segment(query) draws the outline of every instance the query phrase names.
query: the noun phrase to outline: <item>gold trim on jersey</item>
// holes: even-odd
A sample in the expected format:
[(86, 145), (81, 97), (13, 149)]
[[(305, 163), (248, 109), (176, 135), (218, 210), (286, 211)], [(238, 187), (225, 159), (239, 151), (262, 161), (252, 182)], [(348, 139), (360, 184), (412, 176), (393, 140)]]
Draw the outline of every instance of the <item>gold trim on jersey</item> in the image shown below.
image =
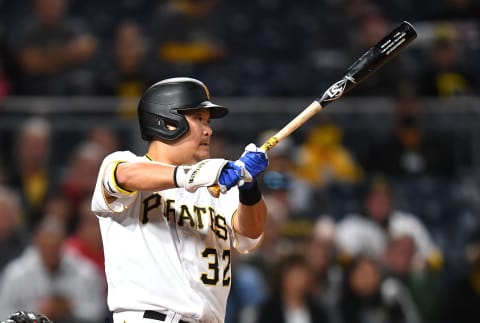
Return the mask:
[[(106, 192), (102, 184), (102, 196), (104, 200), (105, 204), (112, 213), (120, 213), (127, 209), (137, 200), (138, 196), (138, 194), (135, 195), (135, 199), (134, 197), (127, 206), (126, 204), (123, 209), (124, 210), (119, 211), (115, 210), (111, 207), (111, 204), (116, 201), (110, 202), (109, 202), (107, 197), (106, 194), (105, 196)], [(115, 200), (117, 199), (116, 197)]]
[[(127, 209), (133, 204), (134, 204), (137, 199), (139, 194), (137, 194), (136, 193), (135, 198), (132, 199), (128, 205), (124, 205), (124, 206), (123, 210), (119, 211), (115, 210), (111, 207), (111, 204), (116, 201), (110, 202), (109, 202), (107, 197), (106, 194), (105, 196), (106, 192), (102, 184), (102, 196), (104, 200), (105, 204), (112, 213), (120, 213)], [(114, 199), (117, 200), (117, 198)]]
[(114, 189), (115, 189), (120, 193), (128, 195), (131, 195), (136, 193), (135, 191), (131, 191), (121, 187), (117, 182), (116, 175), (115, 177), (116, 170), (119, 164), (123, 162), (121, 161), (115, 161), (114, 164), (113, 170), (111, 174), (112, 184), (114, 185)]
[(135, 198), (131, 200), (131, 201), (128, 205), (124, 206), (123, 210), (119, 211), (115, 210), (111, 207), (111, 204), (117, 200), (119, 198), (112, 196), (109, 195), (109, 197), (116, 199), (110, 203), (107, 196), (106, 195), (106, 191), (104, 187), (103, 180), (103, 178), (108, 174), (106, 174), (108, 167), (109, 166), (106, 166), (103, 171), (103, 173), (101, 179), (101, 187), (102, 195), (105, 204), (112, 213), (120, 213), (131, 206), (137, 199), (139, 194), (136, 193), (138, 192), (132, 192), (134, 193), (128, 195), (136, 194)]

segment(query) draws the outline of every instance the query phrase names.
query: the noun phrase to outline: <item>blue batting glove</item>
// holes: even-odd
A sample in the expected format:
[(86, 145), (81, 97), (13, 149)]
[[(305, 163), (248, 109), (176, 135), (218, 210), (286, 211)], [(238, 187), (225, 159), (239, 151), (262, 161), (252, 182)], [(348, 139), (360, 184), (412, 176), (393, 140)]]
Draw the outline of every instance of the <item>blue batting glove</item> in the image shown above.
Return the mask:
[(229, 160), (222, 170), (219, 176), (218, 183), (221, 192), (224, 193), (228, 191), (232, 187), (236, 185), (243, 185), (244, 182), (245, 170), (242, 166), (235, 163)]
[(265, 171), (269, 164), (268, 157), (266, 153), (263, 149), (257, 147), (255, 144), (252, 143), (246, 146), (245, 151), (240, 158), (236, 163), (242, 165), (245, 169), (245, 174), (244, 178), (245, 182), (254, 182), (258, 175)]

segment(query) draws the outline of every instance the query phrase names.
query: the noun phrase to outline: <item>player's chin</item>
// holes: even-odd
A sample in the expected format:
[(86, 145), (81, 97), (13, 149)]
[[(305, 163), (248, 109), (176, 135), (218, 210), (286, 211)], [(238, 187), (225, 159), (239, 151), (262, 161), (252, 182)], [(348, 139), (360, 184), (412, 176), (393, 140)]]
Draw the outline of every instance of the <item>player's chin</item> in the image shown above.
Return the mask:
[(196, 152), (196, 156), (198, 157), (198, 160), (202, 160), (205, 159), (210, 158), (210, 150), (208, 145), (199, 145), (199, 146)]

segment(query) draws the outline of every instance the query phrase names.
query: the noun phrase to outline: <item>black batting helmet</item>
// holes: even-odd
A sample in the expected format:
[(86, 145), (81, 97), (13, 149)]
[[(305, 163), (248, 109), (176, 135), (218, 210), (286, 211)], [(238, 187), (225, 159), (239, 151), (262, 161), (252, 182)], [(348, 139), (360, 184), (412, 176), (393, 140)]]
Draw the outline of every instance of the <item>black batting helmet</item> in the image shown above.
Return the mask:
[[(198, 80), (186, 77), (178, 77), (163, 80), (154, 84), (146, 90), (141, 99), (138, 106), (138, 115), (141, 134), (143, 139), (149, 141), (156, 139), (174, 140), (179, 138), (188, 131), (189, 127), (187, 121), (181, 111), (202, 108), (210, 108), (210, 118), (219, 118), (223, 117), (228, 113), (228, 109), (224, 107), (211, 102), (209, 91), (205, 84)], [(166, 125), (172, 125), (175, 129), (169, 129)]]

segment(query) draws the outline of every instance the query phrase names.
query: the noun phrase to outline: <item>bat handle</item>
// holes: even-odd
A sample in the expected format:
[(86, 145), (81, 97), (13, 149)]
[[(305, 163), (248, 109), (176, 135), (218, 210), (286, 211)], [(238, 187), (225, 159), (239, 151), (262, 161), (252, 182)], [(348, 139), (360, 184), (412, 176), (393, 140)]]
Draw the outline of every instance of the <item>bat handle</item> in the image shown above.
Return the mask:
[(259, 148), (262, 149), (266, 152), (270, 150), (276, 146), (279, 142), (279, 140), (276, 136), (272, 136)]
[[(266, 151), (270, 150), (277, 145), (279, 141), (277, 137), (275, 136), (271, 136), (260, 148)], [(219, 185), (215, 184), (213, 184), (207, 188), (209, 193), (214, 197), (217, 198), (219, 197), (221, 192), (220, 189)]]

